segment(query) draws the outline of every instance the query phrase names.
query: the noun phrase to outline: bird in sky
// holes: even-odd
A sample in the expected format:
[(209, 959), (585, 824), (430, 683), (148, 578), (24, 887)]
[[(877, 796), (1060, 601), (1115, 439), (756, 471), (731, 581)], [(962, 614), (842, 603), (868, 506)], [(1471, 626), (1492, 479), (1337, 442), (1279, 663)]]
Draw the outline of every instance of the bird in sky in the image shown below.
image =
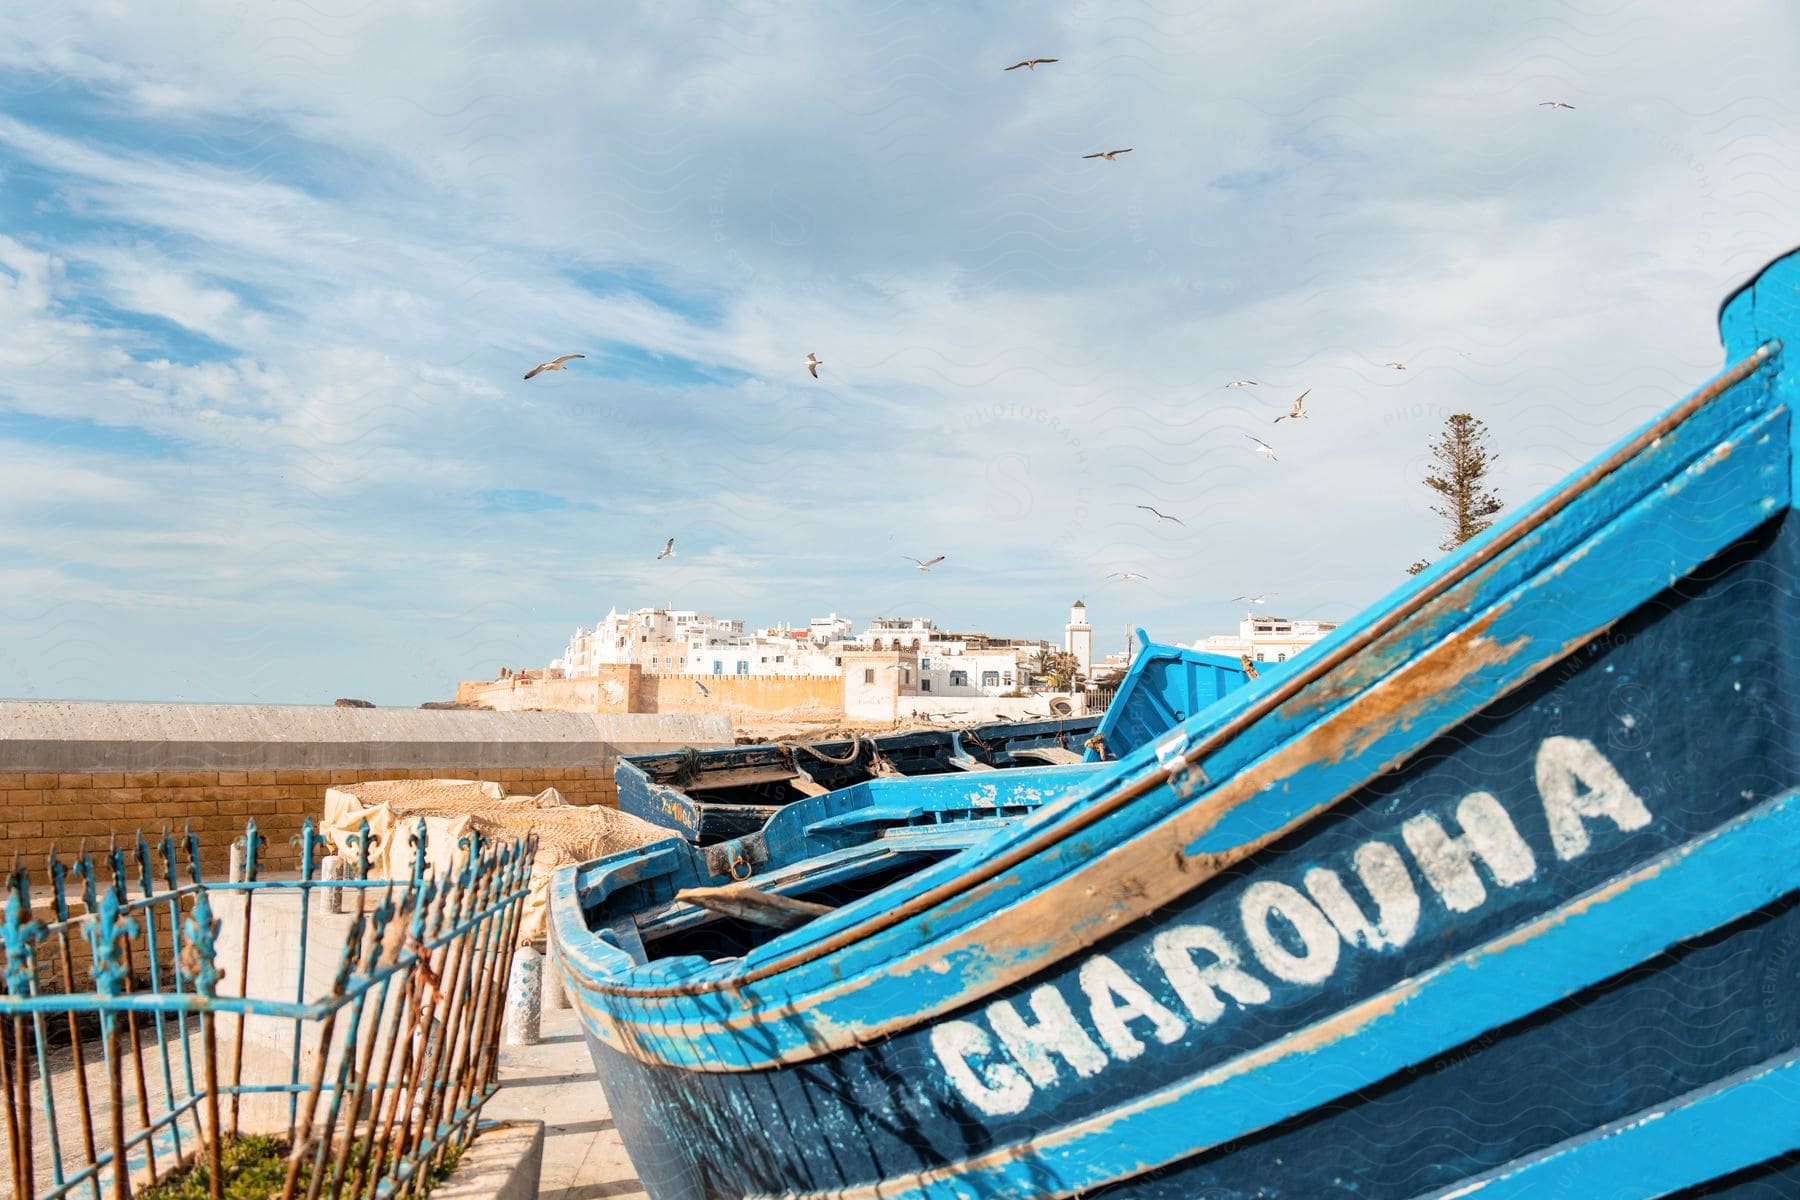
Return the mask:
[(698, 692), (702, 697), (706, 697), (710, 696), (710, 691), (704, 684), (697, 680), (694, 680), (695, 686)]
[(1115, 161), (1117, 155), (1131, 152), (1132, 148), (1124, 148), (1082, 155), (1082, 159), (1103, 159), (1107, 161)]
[(675, 538), (671, 537), (666, 541), (665, 545), (657, 555), (658, 561), (677, 555), (674, 548)]
[(1266, 457), (1273, 461), (1278, 461), (1272, 447), (1261, 439), (1257, 438), (1252, 435), (1244, 435), (1258, 444), (1255, 451), (1258, 454)]
[(810, 352), (804, 362), (813, 377), (818, 379), (818, 366), (822, 364), (824, 360), (819, 359), (816, 354)]
[(1126, 582), (1147, 580), (1149, 577), (1140, 573), (1130, 572), (1114, 572), (1108, 574), (1107, 579), (1115, 579)]
[(1059, 62), (1056, 58), (1039, 57), (1021, 61), (1003, 69), (1007, 71), (1015, 70), (1021, 67), (1034, 71), (1036, 65)]
[(1232, 381), (1224, 386), (1228, 388), (1241, 388), (1253, 386), (1259, 386), (1259, 382), (1253, 379), (1245, 378)]
[(1558, 100), (1550, 100), (1548, 101), (1540, 102), (1539, 106), (1548, 107), (1555, 109), (1561, 109), (1574, 110), (1575, 106)]
[(550, 361), (538, 364), (523, 376), (526, 381), (543, 372), (550, 371), (560, 371), (566, 369), (566, 363), (572, 360), (585, 358), (584, 354), (566, 354), (558, 357)]
[(917, 569), (922, 572), (929, 572), (933, 566), (945, 560), (946, 556), (942, 555), (937, 556), (929, 560), (921, 560), (903, 555), (902, 557), (917, 564)]
[(1140, 509), (1151, 512), (1159, 522), (1166, 521), (1186, 525), (1180, 518), (1168, 514), (1164, 514), (1154, 507), (1147, 505), (1140, 504), (1135, 506)]
[(1279, 593), (1255, 593), (1237, 596), (1233, 598), (1234, 602), (1248, 602), (1254, 605), (1263, 605), (1269, 596), (1279, 595)]
[(1307, 415), (1304, 410), (1304, 404), (1306, 397), (1311, 393), (1309, 388), (1292, 401), (1292, 408), (1289, 413), (1280, 415), (1274, 419), (1274, 424), (1284, 419), (1306, 419)]
[(1394, 361), (1383, 364), (1385, 367), (1399, 371), (1403, 371), (1407, 369), (1403, 362)]

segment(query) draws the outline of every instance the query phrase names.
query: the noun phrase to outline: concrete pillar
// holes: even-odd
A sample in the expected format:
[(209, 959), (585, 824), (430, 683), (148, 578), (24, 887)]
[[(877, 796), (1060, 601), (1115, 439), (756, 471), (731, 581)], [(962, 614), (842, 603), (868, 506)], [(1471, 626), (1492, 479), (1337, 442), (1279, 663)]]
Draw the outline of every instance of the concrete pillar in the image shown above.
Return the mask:
[(229, 847), (228, 868), (228, 881), (234, 883), (240, 880), (243, 870), (243, 845), (239, 842), (233, 841)]
[[(340, 882), (346, 875), (346, 861), (340, 856), (333, 854), (324, 857), (320, 864), (320, 881), (328, 883)], [(333, 886), (323, 889), (322, 900), (324, 913), (341, 914), (344, 910), (344, 888)]]
[(545, 1008), (552, 1010), (565, 1010), (572, 1007), (563, 983), (562, 976), (556, 965), (556, 957), (547, 942), (543, 973), (544, 977), (543, 991)]
[(539, 1042), (542, 1003), (543, 957), (534, 947), (522, 946), (515, 951), (510, 968), (504, 1016), (504, 1041), (510, 1045), (534, 1045)]

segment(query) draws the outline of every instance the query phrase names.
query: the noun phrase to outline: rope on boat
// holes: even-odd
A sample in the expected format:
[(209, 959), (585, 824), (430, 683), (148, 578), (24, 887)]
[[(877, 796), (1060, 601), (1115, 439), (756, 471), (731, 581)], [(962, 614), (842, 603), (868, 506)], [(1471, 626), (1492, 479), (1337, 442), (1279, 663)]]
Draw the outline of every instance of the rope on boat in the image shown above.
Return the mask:
[(698, 750), (691, 746), (685, 746), (679, 753), (678, 761), (671, 778), (672, 785), (678, 788), (685, 788), (699, 777), (702, 759)]
[(843, 758), (836, 758), (822, 752), (811, 745), (802, 743), (796, 746), (783, 743), (783, 748), (788, 750), (791, 754), (794, 749), (802, 750), (817, 760), (833, 765), (841, 766), (850, 765), (859, 759), (863, 750), (863, 740), (859, 734), (852, 734), (850, 751)]

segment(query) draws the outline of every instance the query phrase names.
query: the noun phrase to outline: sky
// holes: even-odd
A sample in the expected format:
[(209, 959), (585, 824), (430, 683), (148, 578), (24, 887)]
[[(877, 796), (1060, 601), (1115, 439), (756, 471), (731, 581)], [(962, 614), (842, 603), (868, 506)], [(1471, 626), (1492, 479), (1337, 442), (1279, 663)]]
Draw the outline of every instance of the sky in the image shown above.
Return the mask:
[[(1800, 7), (1787, 0), (1528, 2), (898, 4), (382, 2), (12, 0), (0, 8), (0, 697), (406, 705), (450, 696), (456, 680), (546, 663), (608, 609), (672, 603), (762, 625), (823, 615), (930, 616), (946, 627), (1059, 640), (1070, 602), (1085, 597), (1100, 651), (1121, 648), (1128, 624), (1168, 643), (1234, 630), (1251, 590), (1282, 615), (1345, 619), (1401, 584), (1442, 537), (1423, 483), (1430, 439), (1450, 412), (1474, 412), (1492, 431), (1495, 489), (1513, 511), (1720, 368), (1714, 310), (1728, 290), (1800, 240)], [(527, 382), (524, 370), (564, 352), (587, 357)], [(1309, 420), (1271, 423), (1306, 388)]]

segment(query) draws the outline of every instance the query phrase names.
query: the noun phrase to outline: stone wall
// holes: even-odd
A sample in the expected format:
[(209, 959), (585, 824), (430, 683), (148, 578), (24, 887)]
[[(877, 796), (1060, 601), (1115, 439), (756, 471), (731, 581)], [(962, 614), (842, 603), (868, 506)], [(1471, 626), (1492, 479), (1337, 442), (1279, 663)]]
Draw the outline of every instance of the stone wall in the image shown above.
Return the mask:
[(766, 718), (835, 720), (843, 714), (843, 681), (839, 675), (786, 676), (657, 674), (644, 673), (637, 681), (642, 711), (660, 713), (724, 713), (735, 718)]
[(499, 711), (544, 711), (622, 713), (656, 711), (643, 705), (639, 692), (640, 668), (632, 665), (608, 665), (601, 668), (598, 676), (573, 679), (547, 679), (515, 676), (503, 679), (459, 682), (455, 698), (460, 703), (481, 705)]
[(741, 723), (771, 719), (835, 721), (844, 713), (844, 681), (839, 675), (788, 676), (659, 674), (646, 672), (636, 665), (606, 665), (597, 676), (572, 679), (513, 678), (459, 683), (455, 699), (501, 711), (531, 710), (592, 713), (721, 714)]
[(725, 716), (451, 711), (261, 706), (0, 702), (0, 855), (8, 862), (14, 852), (39, 860), (55, 845), (72, 852), (81, 842), (103, 848), (110, 837), (192, 828), (199, 836), (204, 867), (222, 873), (230, 845), (253, 816), (267, 841), (262, 855), (270, 871), (296, 867), (298, 850), (289, 843), (306, 817), (320, 818), (325, 788), (333, 784), (392, 778), (459, 778), (499, 782), (510, 792), (532, 793), (555, 786), (571, 804), (616, 804), (613, 768), (619, 754), (731, 744), (733, 733)]

